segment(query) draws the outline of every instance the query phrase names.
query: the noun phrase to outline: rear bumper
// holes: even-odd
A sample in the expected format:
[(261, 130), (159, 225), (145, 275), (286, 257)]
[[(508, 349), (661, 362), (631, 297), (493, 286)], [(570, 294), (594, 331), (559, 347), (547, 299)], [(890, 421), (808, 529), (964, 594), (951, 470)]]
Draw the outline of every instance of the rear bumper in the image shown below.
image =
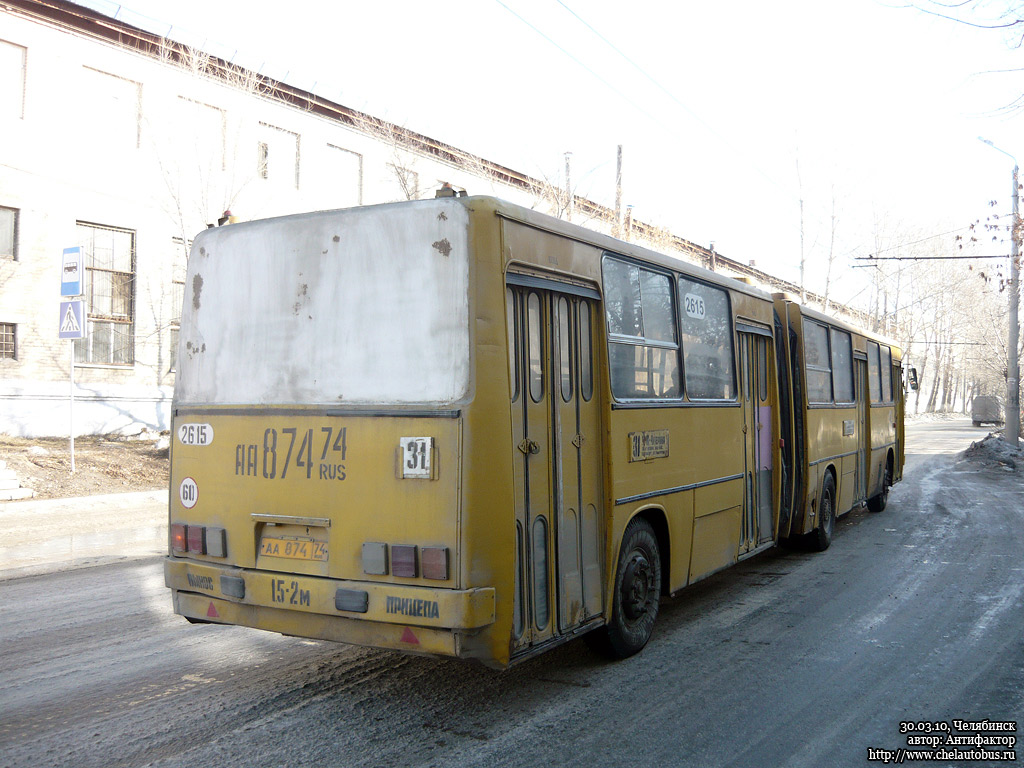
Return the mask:
[(293, 635), (355, 644), (454, 656), (460, 656), (459, 636), (492, 625), (495, 619), (495, 590), (491, 588), (457, 590), (340, 580), (227, 567), (169, 557), (165, 561), (165, 583), (173, 592), (175, 613), (202, 621), (248, 626)]

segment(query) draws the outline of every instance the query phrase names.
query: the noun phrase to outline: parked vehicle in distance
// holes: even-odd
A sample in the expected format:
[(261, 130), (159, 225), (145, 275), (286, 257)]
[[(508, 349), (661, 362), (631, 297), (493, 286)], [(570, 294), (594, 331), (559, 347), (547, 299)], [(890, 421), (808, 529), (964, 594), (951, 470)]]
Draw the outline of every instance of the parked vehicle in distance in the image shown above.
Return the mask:
[(972, 402), (971, 415), (973, 426), (979, 427), (986, 423), (998, 426), (1002, 426), (1004, 422), (1002, 407), (998, 397), (987, 395), (975, 397)]

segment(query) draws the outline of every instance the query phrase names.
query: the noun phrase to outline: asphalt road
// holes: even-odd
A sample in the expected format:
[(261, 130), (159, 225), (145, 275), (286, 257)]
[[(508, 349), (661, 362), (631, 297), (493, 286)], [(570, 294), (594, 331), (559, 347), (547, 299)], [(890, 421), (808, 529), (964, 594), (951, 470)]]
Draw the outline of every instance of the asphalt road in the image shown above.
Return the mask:
[(823, 554), (778, 550), (759, 556), (664, 601), (654, 638), (642, 654), (620, 663), (608, 663), (577, 641), (504, 673), (464, 664), (294, 639), (236, 627), (192, 626), (172, 614), (159, 560), (152, 559), (0, 582), (0, 766), (627, 766), (864, 766), (870, 750), (908, 748), (900, 722), (1024, 721), (1024, 469), (1012, 472), (993, 461), (955, 461), (954, 454), (985, 434), (965, 421), (920, 423), (909, 428), (907, 473), (882, 514), (855, 511), (840, 520), (832, 548)]

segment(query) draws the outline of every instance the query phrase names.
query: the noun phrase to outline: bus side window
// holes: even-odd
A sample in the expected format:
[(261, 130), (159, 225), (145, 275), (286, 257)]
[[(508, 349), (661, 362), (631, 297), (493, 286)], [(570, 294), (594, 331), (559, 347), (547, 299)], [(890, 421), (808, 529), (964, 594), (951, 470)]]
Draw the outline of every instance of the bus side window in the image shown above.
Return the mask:
[(850, 334), (834, 328), (830, 328), (832, 346), (831, 350), (832, 360), (832, 368), (835, 402), (840, 403), (854, 403), (854, 388), (852, 362), (852, 343)]
[(593, 368), (592, 363), (591, 340), (590, 305), (585, 301), (580, 301), (579, 308), (580, 369), (580, 379), (581, 393), (584, 400), (589, 402), (593, 395)]
[(733, 327), (728, 294), (724, 290), (680, 277), (678, 283), (680, 302), (679, 316), (683, 354), (683, 365), (687, 397), (691, 400), (733, 400), (736, 396), (733, 345)]
[(892, 383), (892, 376), (891, 349), (887, 346), (880, 346), (880, 360), (881, 390), (880, 395), (883, 402), (889, 403), (893, 402)]
[(807, 383), (807, 397), (809, 403), (829, 403), (833, 402), (831, 362), (827, 328), (822, 325), (804, 318), (804, 338), (805, 364)]
[(561, 394), (563, 401), (567, 403), (572, 399), (573, 384), (572, 379), (572, 354), (570, 330), (570, 305), (564, 296), (559, 298), (557, 302), (558, 322), (558, 345)]
[(508, 344), (509, 354), (510, 393), (512, 402), (517, 401), (519, 394), (519, 371), (517, 363), (518, 358), (517, 351), (519, 342), (518, 326), (515, 321), (518, 315), (517, 299), (516, 295), (509, 287), (506, 298)]
[(675, 399), (680, 397), (679, 357), (671, 282), (669, 276), (606, 257), (603, 268), (608, 335), (609, 370), (613, 395), (619, 399)]
[(759, 380), (759, 398), (762, 402), (766, 401), (768, 397), (767, 340), (760, 336), (757, 340), (757, 349)]
[(879, 360), (879, 345), (875, 342), (868, 341), (867, 347), (869, 388), (870, 403), (878, 403), (882, 402), (881, 384), (881, 374)]

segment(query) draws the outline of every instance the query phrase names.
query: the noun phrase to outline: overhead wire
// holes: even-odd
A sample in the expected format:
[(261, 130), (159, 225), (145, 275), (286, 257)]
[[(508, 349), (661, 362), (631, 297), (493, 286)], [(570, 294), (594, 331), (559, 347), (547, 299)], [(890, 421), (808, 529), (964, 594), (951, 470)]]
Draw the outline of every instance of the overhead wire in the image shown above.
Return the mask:
[[(788, 187), (773, 178), (747, 157), (743, 151), (736, 147), (708, 122), (679, 98), (668, 88), (616, 45), (572, 8), (563, 0), (554, 0), (563, 8), (635, 70), (704, 128), (727, 148), (746, 161), (763, 178), (771, 184), (787, 193), (793, 200), (797, 199)], [(928, 240), (963, 231), (969, 230), (971, 225), (956, 230), (929, 236), (925, 238), (874, 252), (876, 254), (921, 243)], [(812, 217), (820, 224), (824, 223), (823, 218), (816, 213), (811, 213)], [(847, 251), (846, 258), (863, 247), (859, 245)], [(557, 47), (578, 62), (576, 58), (555, 43)], [(551, 40), (531, 24), (530, 26), (547, 39)], [(1004, 258), (992, 256), (975, 257), (976, 258)], [(645, 109), (644, 114), (651, 115)], [(602, 82), (608, 83), (602, 77)]]
[[(764, 170), (740, 148), (734, 145), (712, 125), (649, 72), (610, 40), (563, 0), (554, 1), (582, 25), (701, 126), (727, 149), (739, 158), (768, 183), (782, 192), (795, 203), (800, 199), (790, 186), (777, 180)], [(624, 94), (576, 56), (514, 10), (501, 0), (495, 0), (500, 6), (615, 93), (637, 109), (665, 131), (671, 134), (676, 130), (665, 125), (662, 120)], [(809, 215), (820, 227), (825, 225), (824, 215), (812, 210)], [(789, 228), (800, 231), (800, 226), (795, 220), (788, 223)], [(849, 249), (847, 240), (847, 254), (863, 249), (862, 244)]]
[(685, 103), (640, 65), (624, 52), (562, 0), (554, 0), (561, 6), (599, 39), (678, 106), (682, 109), (728, 149), (749, 164), (764, 179), (790, 196), (795, 202), (798, 198), (793, 193), (791, 188), (775, 179), (762, 169), (741, 149), (737, 147), (724, 136), (719, 131)]
[(520, 21), (594, 77), (613, 92), (647, 117), (664, 128), (660, 120), (599, 74), (521, 15), (511, 8), (502, 0), (495, 0), (495, 2)]
[[(666, 95), (727, 148), (746, 162), (769, 183), (783, 191), (793, 199), (797, 199), (789, 188), (766, 173), (740, 149), (734, 146), (712, 126), (684, 103), (640, 66), (561, 0), (555, 0), (596, 36)], [(658, 117), (629, 97), (560, 44), (501, 0), (495, 2), (594, 77), (613, 92), (635, 108), (668, 133), (672, 134), (677, 131), (666, 124)]]

